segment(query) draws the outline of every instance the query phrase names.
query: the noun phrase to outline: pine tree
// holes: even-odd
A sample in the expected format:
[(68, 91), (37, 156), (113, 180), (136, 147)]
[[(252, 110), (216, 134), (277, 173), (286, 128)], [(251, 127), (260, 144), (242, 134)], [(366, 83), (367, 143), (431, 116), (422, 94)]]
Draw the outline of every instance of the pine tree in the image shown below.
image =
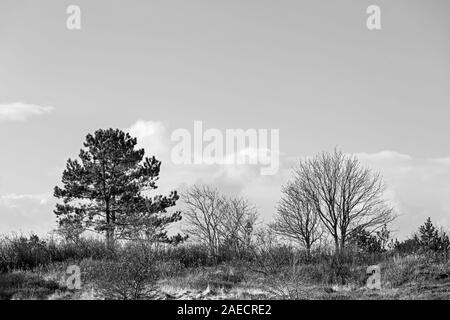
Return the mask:
[(438, 251), (439, 241), (439, 236), (438, 231), (433, 224), (430, 217), (429, 216), (424, 225), (423, 225), (419, 227), (419, 241), (422, 248), (434, 251)]
[(115, 239), (132, 239), (145, 237), (154, 241), (166, 242), (181, 241), (181, 236), (168, 237), (166, 229), (168, 225), (181, 219), (181, 212), (167, 213), (167, 209), (174, 206), (179, 197), (174, 190), (167, 196), (156, 195), (151, 199), (144, 194), (157, 188), (156, 183), (159, 177), (161, 162), (152, 157), (144, 159), (144, 149), (136, 149), (137, 139), (118, 129), (96, 130), (94, 135), (88, 133), (84, 145), (79, 154), (79, 160), (69, 159), (62, 175), (62, 188), (56, 186), (54, 190), (54, 197), (64, 200), (62, 204), (57, 204), (55, 211), (60, 227), (86, 230), (90, 230), (105, 235), (107, 246), (111, 246)]

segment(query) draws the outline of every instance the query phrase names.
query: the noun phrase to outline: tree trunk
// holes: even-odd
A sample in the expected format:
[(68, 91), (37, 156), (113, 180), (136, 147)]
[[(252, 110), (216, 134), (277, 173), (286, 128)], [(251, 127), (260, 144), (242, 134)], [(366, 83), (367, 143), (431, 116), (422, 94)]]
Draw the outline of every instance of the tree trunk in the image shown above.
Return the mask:
[(337, 236), (334, 237), (335, 247), (335, 255), (339, 255), (340, 253), (340, 245), (339, 240)]
[(112, 244), (113, 242), (110, 230), (108, 229), (106, 232), (106, 247), (107, 249), (111, 249), (112, 248)]
[(308, 243), (306, 245), (307, 261), (310, 261), (311, 255), (311, 245), (312, 244)]
[(341, 237), (340, 242), (340, 252), (343, 253), (345, 248), (345, 238), (343, 237)]
[(106, 201), (106, 208), (105, 212), (106, 218), (106, 248), (109, 250), (114, 248), (114, 235), (113, 218), (111, 215), (109, 201)]

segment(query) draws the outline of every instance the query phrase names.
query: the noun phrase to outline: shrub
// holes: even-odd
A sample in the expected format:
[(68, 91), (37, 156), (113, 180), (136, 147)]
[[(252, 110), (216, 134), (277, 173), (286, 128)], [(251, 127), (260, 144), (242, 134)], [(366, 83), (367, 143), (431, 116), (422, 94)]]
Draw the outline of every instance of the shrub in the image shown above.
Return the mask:
[(177, 261), (186, 268), (196, 268), (206, 266), (211, 266), (215, 264), (214, 260), (208, 255), (208, 251), (204, 246), (198, 245), (182, 245), (174, 247), (168, 247), (158, 252), (158, 259), (165, 261)]
[(432, 257), (436, 260), (448, 260), (448, 256), (450, 251), (450, 239), (447, 233), (442, 230), (439, 231), (433, 224), (429, 217), (424, 224), (420, 226), (417, 233), (413, 234), (410, 238), (400, 242), (396, 240), (394, 248), (397, 253), (402, 255), (419, 254), (423, 254)]
[(46, 242), (35, 235), (31, 235), (29, 238), (22, 236), (15, 236), (8, 238), (3, 238), (1, 242), (0, 253), (0, 267), (2, 272), (17, 269), (31, 269), (41, 265), (48, 264), (51, 260), (51, 258), (48, 251)]
[(304, 283), (302, 277), (299, 273), (293, 272), (285, 273), (274, 276), (269, 277), (266, 281), (266, 289), (270, 294), (279, 299), (288, 300), (297, 300), (306, 298), (304, 288)]
[(85, 261), (81, 267), (82, 271), (86, 272), (86, 278), (93, 281), (106, 299), (120, 299), (122, 300), (150, 298), (154, 297), (155, 293), (155, 285), (158, 278), (158, 273), (155, 261), (155, 255), (148, 245), (141, 243), (125, 246), (116, 260), (105, 260), (97, 261), (91, 260), (88, 262)]
[(76, 261), (80, 261), (83, 259), (102, 259), (114, 257), (116, 251), (106, 249), (104, 242), (96, 239), (80, 239), (76, 242), (48, 240), (41, 239), (36, 235), (33, 234), (28, 237), (22, 235), (20, 236), (14, 235), (0, 239), (0, 272), (5, 272), (13, 270), (30, 270), (57, 262)]
[(382, 265), (382, 281), (388, 286), (394, 287), (406, 284), (413, 284), (428, 283), (434, 281), (440, 276), (444, 275), (446, 278), (450, 273), (450, 267), (449, 263), (439, 264), (434, 262), (426, 255), (409, 255), (404, 257), (398, 256)]
[(257, 249), (253, 250), (252, 260), (249, 265), (252, 270), (262, 273), (266, 275), (272, 275), (278, 273), (286, 267), (290, 267), (294, 264), (296, 259), (295, 251), (292, 246), (282, 245), (275, 246), (264, 247)]
[(174, 260), (164, 261), (160, 260), (156, 262), (156, 267), (158, 274), (160, 278), (171, 278), (179, 276), (185, 268), (183, 264), (179, 261)]
[(12, 273), (0, 274), (0, 300), (17, 298), (28, 299), (44, 299), (57, 290), (61, 289), (57, 282), (45, 280), (35, 275), (32, 275), (21, 272), (14, 272)]
[(57, 242), (52, 240), (48, 242), (48, 248), (53, 263), (54, 262), (63, 262), (69, 260), (76, 261), (80, 261), (83, 259), (103, 259), (114, 258), (118, 249), (119, 248), (107, 248), (102, 240), (89, 238), (82, 238), (75, 241), (65, 241)]

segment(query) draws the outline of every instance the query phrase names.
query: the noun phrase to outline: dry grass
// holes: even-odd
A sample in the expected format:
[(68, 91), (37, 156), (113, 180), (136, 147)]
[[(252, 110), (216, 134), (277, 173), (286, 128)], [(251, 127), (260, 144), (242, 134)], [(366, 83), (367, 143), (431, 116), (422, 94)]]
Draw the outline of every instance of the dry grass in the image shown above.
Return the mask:
[[(450, 278), (448, 274), (449, 268), (448, 264), (423, 265), (423, 260), (409, 257), (395, 263), (390, 263), (381, 268), (385, 271), (382, 277), (382, 290), (370, 290), (360, 283), (351, 282), (344, 285), (340, 284), (324, 284), (312, 283), (301, 276), (293, 277), (282, 277), (276, 276), (269, 278), (253, 273), (245, 274), (243, 279), (239, 281), (227, 281), (228, 275), (219, 268), (214, 267), (185, 270), (177, 276), (161, 279), (157, 282), (158, 294), (153, 298), (158, 299), (206, 300), (211, 299), (216, 300), (239, 299), (247, 300), (270, 299), (358, 300), (376, 299), (402, 300), (409, 299), (450, 299)], [(65, 289), (63, 283), (53, 280), (64, 279), (64, 274), (60, 267), (38, 276), (29, 272), (8, 274), (5, 281), (5, 274), (0, 279), (2, 288), (13, 287), (4, 284), (8, 282), (20, 289), (11, 291), (3, 290), (3, 299), (103, 299), (106, 298), (93, 282), (83, 282), (82, 291), (70, 291)]]
[[(425, 255), (410, 255), (402, 257), (387, 255), (368, 257), (348, 256), (339, 261), (324, 253), (317, 255), (314, 260), (300, 261), (295, 267), (290, 265), (294, 252), (290, 250), (283, 250), (260, 261), (230, 261), (215, 265), (203, 257), (200, 249), (179, 248), (156, 256), (147, 247), (139, 247), (132, 250), (126, 247), (112, 255), (108, 252), (102, 252), (97, 242), (86, 242), (83, 249), (74, 250), (64, 243), (60, 247), (34, 239), (14, 238), (8, 245), (2, 244), (0, 257), (4, 267), (0, 277), (0, 299), (122, 299), (129, 298), (162, 299), (318, 299), (448, 299), (450, 295), (450, 262)], [(367, 267), (377, 261), (381, 269), (382, 290), (368, 290), (365, 285)], [(67, 266), (77, 264), (81, 267), (82, 290), (76, 291), (67, 290), (65, 283)], [(273, 261), (277, 262), (276, 268), (260, 268)], [(34, 258), (41, 255), (41, 250), (49, 260), (44, 261)]]

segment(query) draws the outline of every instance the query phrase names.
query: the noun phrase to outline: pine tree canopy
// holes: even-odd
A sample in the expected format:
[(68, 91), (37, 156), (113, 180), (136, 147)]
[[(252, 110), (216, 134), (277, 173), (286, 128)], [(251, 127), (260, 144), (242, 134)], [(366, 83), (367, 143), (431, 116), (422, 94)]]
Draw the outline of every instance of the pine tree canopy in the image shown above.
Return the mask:
[(420, 239), (421, 244), (425, 246), (433, 246), (438, 238), (438, 231), (433, 224), (430, 217), (429, 217), (423, 225), (419, 227), (419, 231)]
[(168, 213), (167, 209), (174, 206), (179, 197), (174, 190), (168, 196), (156, 195), (151, 198), (147, 196), (148, 192), (157, 188), (156, 182), (159, 177), (161, 162), (152, 157), (144, 159), (144, 149), (136, 149), (137, 139), (118, 129), (101, 129), (92, 134), (88, 134), (79, 155), (79, 159), (74, 160), (69, 159), (62, 175), (62, 188), (56, 186), (54, 190), (54, 196), (64, 202), (56, 205), (55, 213), (60, 226), (77, 230), (89, 230), (105, 235), (108, 243), (116, 239), (134, 239), (143, 237), (156, 241), (168, 242), (181, 240), (180, 236), (169, 238), (166, 229), (168, 225), (181, 219), (181, 212)]

